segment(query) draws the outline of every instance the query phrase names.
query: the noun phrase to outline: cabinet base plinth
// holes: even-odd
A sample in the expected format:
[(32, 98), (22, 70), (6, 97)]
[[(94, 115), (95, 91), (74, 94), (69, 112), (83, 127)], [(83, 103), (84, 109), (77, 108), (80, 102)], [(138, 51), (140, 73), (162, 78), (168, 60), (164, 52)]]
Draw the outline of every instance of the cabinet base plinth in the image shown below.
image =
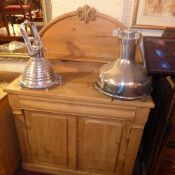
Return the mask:
[(101, 175), (96, 173), (91, 173), (79, 171), (75, 171), (67, 169), (64, 169), (53, 167), (43, 165), (28, 163), (22, 163), (22, 166), (24, 170), (32, 171), (36, 172), (45, 173), (51, 174), (62, 175)]

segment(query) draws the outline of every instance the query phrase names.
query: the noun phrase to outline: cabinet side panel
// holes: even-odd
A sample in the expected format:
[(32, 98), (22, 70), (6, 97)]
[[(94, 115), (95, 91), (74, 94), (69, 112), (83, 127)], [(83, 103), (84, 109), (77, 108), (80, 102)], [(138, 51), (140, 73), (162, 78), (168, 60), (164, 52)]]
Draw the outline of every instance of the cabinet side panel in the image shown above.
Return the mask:
[(24, 110), (12, 108), (13, 112), (13, 113), (15, 116), (15, 121), (18, 137), (19, 142), (20, 146), (20, 150), (22, 155), (22, 161), (30, 163), (31, 162), (31, 158), (30, 155), (31, 157), (29, 146), (27, 137), (27, 133), (25, 121), (25, 117), (23, 111)]
[(131, 131), (130, 137), (129, 141), (128, 146), (126, 157), (124, 164), (124, 167), (122, 175), (131, 175), (133, 172), (134, 165), (136, 158), (140, 143), (141, 137), (143, 132), (143, 128), (139, 127), (141, 128), (135, 128), (133, 127)]

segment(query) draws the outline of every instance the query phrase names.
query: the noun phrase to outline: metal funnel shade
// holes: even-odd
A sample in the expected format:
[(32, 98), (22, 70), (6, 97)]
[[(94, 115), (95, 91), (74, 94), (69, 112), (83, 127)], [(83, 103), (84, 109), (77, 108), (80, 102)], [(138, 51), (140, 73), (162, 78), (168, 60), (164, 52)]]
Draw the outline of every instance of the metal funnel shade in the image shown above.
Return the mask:
[(96, 81), (95, 88), (101, 92), (109, 96), (127, 100), (132, 100), (140, 98), (141, 99), (145, 99), (150, 93), (152, 89), (151, 86), (151, 77), (147, 76), (145, 70), (143, 66), (138, 64), (135, 62), (136, 44), (138, 44), (138, 41), (140, 37), (140, 32), (135, 31), (137, 30), (130, 29), (120, 30), (119, 28), (118, 35), (118, 36), (121, 40), (121, 44), (120, 57), (115, 61), (111, 63), (109, 63), (101, 67), (98, 73), (97, 79)]
[(109, 96), (114, 97), (121, 99), (132, 100), (146, 97), (151, 91), (151, 78), (147, 76), (146, 75), (144, 70), (143, 67), (135, 63), (128, 61), (130, 60), (118, 59), (117, 61), (104, 65), (99, 71), (99, 72), (95, 86), (97, 90)]
[(54, 70), (52, 66), (47, 59), (41, 58), (39, 59), (31, 58), (27, 64), (25, 68), (20, 82), (22, 87), (24, 87), (36, 89), (47, 88), (52, 86), (56, 84), (59, 84), (60, 82), (59, 76), (57, 76), (54, 72)]

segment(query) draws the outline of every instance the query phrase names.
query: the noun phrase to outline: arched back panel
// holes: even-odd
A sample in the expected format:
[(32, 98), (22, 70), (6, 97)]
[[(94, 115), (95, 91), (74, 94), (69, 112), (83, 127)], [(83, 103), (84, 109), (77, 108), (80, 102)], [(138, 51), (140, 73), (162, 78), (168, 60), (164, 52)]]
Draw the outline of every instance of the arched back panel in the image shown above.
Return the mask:
[(112, 35), (114, 29), (121, 28), (126, 28), (123, 24), (116, 20), (104, 14), (98, 12), (93, 8), (88, 7), (87, 5), (82, 8), (78, 8), (78, 10), (66, 14), (58, 17), (54, 20), (46, 25), (40, 32), (41, 37), (45, 48), (46, 48), (46, 56), (48, 59), (69, 60), (78, 61), (99, 62), (103, 63), (107, 62), (112, 61), (118, 57), (119, 53), (119, 42), (118, 38)]

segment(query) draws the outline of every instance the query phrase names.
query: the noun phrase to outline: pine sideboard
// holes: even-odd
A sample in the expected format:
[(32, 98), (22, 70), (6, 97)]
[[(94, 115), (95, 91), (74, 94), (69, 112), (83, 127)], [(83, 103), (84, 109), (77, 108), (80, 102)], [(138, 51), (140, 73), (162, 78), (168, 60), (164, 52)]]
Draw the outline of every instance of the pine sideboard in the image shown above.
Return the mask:
[(50, 173), (77, 174), (106, 174), (131, 175), (139, 146), (145, 123), (147, 120), (148, 114), (154, 103), (149, 96), (146, 102), (139, 101), (128, 101), (114, 100), (96, 91), (93, 87), (93, 83), (95, 80), (95, 75), (92, 73), (69, 73), (61, 73), (64, 80), (62, 86), (57, 86), (44, 90), (38, 90), (24, 89), (19, 86), (19, 79), (17, 79), (6, 88), (13, 113), (15, 117), (16, 126), (21, 149), (24, 169)]

